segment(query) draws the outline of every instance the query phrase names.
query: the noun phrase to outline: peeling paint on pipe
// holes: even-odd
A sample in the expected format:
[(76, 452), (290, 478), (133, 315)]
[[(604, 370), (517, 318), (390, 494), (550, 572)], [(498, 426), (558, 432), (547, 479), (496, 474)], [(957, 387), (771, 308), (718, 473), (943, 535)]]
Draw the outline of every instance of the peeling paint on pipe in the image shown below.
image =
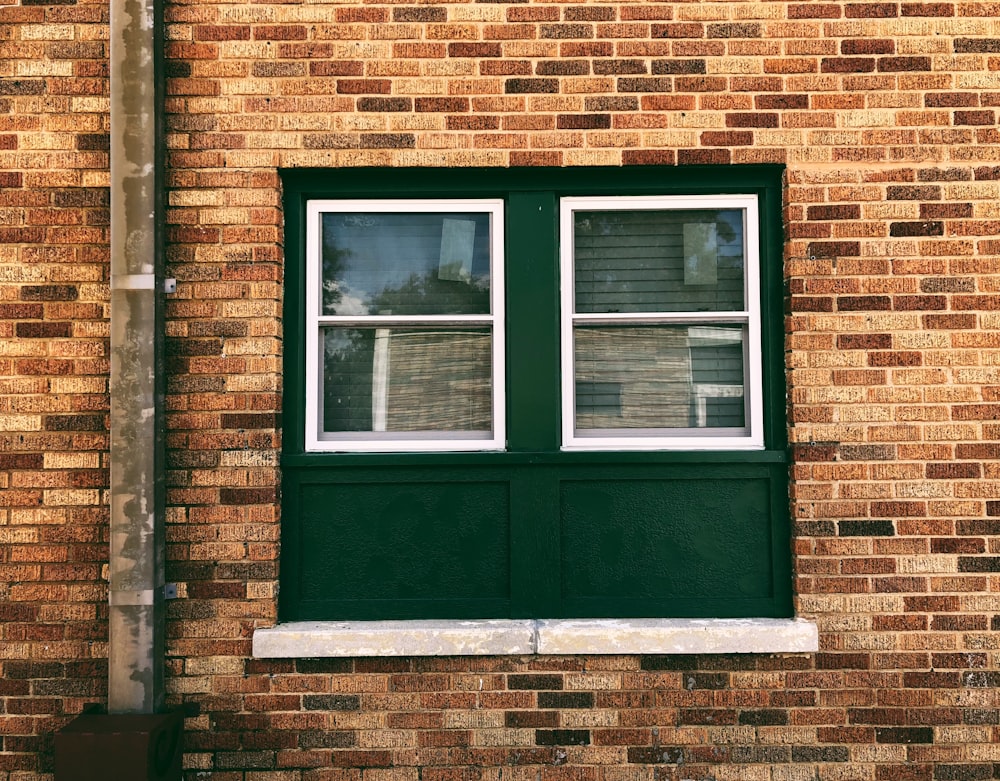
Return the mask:
[(162, 389), (162, 319), (160, 287), (162, 282), (161, 103), (160, 9), (154, 0), (112, 0), (110, 21), (111, 103), (110, 197), (111, 203), (111, 424), (109, 646), (109, 713), (153, 713), (163, 707), (164, 628), (163, 586), (164, 580)]

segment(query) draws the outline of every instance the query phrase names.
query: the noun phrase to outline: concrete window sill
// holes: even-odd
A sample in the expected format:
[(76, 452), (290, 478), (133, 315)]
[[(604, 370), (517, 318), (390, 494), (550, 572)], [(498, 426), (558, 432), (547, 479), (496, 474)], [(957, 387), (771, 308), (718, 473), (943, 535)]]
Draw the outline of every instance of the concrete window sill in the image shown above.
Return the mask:
[(808, 653), (818, 651), (818, 630), (814, 622), (798, 619), (557, 619), (548, 620), (448, 620), (345, 622), (292, 622), (254, 631), (252, 652), (255, 658), (298, 658), (396, 656), (513, 655), (704, 654), (763, 653)]

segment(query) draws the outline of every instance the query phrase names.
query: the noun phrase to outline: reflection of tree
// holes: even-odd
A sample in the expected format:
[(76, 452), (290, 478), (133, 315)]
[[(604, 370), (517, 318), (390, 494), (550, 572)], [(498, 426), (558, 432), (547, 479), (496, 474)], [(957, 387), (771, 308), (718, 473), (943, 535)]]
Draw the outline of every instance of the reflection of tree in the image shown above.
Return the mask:
[(422, 275), (412, 274), (407, 281), (395, 288), (386, 288), (374, 297), (369, 308), (369, 314), (391, 314), (414, 315), (439, 314), (483, 314), (489, 312), (489, 279), (475, 278), (468, 281), (442, 280), (434, 270)]
[(321, 290), (321, 313), (326, 314), (363, 315), (485, 314), (489, 312), (489, 276), (462, 279), (444, 278), (443, 270), (433, 269), (423, 274), (413, 272), (407, 280), (396, 287), (387, 287), (378, 292), (353, 291), (345, 282), (348, 262), (356, 253), (337, 244), (333, 230), (326, 229), (323, 236)]
[(351, 251), (337, 246), (330, 230), (325, 230), (323, 243), (321, 284), (322, 292), (322, 305), (321, 312), (325, 314), (334, 313), (343, 296), (340, 286), (346, 260), (352, 255)]

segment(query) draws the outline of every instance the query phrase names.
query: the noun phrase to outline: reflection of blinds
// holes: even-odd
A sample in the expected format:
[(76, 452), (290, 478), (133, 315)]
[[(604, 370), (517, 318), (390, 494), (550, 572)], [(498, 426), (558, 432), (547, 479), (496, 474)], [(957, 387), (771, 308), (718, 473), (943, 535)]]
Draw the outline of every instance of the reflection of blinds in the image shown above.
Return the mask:
[(738, 326), (662, 326), (604, 326), (578, 328), (574, 331), (576, 426), (578, 430), (612, 428), (685, 428), (689, 427), (740, 428), (746, 425), (743, 341), (743, 328)]
[(491, 429), (490, 338), (488, 333), (417, 331), (395, 331), (390, 346), (390, 369), (387, 392), (387, 430), (394, 431), (436, 430), (443, 431), (486, 431)]
[(576, 382), (597, 385), (613, 382), (620, 385), (619, 408), (613, 410), (593, 404), (576, 409), (576, 424), (578, 429), (607, 428), (673, 428), (689, 426), (691, 390), (691, 371), (686, 329), (671, 327), (643, 327), (609, 328), (582, 328), (575, 331)]
[[(744, 308), (744, 272), (742, 258), (742, 235), (736, 235), (737, 220), (727, 218), (732, 212), (712, 211), (646, 211), (575, 212), (574, 242), (576, 311), (582, 313), (709, 311), (738, 311)], [(685, 244), (685, 224), (714, 226), (713, 230), (688, 230)], [(705, 246), (693, 246), (700, 239)]]
[(441, 431), (489, 431), (491, 427), (491, 335), (488, 329), (330, 328), (325, 330), (324, 430), (364, 432)]

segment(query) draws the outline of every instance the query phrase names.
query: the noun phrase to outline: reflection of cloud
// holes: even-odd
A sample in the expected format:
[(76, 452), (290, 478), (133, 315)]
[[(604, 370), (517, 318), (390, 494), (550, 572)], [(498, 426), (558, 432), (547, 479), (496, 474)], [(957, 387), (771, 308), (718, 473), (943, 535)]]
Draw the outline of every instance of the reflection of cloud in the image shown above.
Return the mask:
[(368, 314), (368, 307), (363, 298), (348, 294), (344, 294), (340, 301), (334, 306), (334, 314), (339, 315), (364, 315)]
[(364, 315), (369, 314), (367, 305), (361, 297), (349, 294), (347, 287), (342, 287), (338, 280), (328, 280), (323, 283), (324, 292), (330, 300), (324, 307), (328, 314), (341, 315)]
[(351, 340), (348, 334), (342, 329), (327, 329), (324, 334), (324, 353), (327, 358), (339, 358), (351, 345)]

